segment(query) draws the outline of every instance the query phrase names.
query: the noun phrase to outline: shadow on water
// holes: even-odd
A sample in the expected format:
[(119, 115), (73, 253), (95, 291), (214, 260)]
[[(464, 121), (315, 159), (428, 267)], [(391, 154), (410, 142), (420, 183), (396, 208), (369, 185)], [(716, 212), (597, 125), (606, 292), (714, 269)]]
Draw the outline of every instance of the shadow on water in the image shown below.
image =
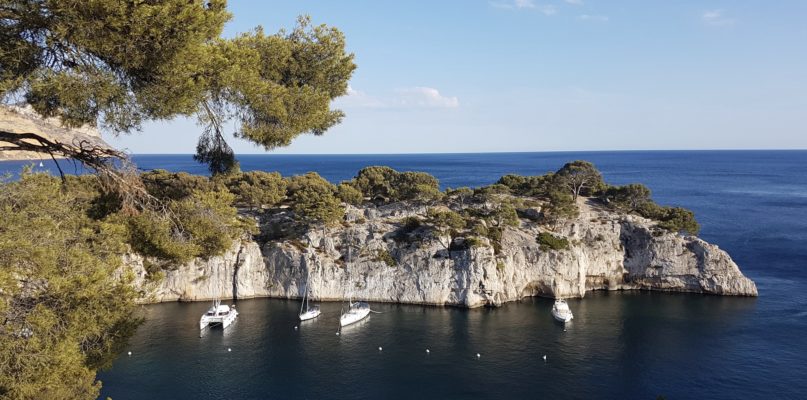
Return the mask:
[(172, 303), (147, 306), (148, 319), (131, 343), (132, 357), (122, 356), (111, 371), (103, 372), (104, 396), (131, 399), (169, 398), (178, 399), (209, 398), (261, 399), (266, 398), (465, 398), (558, 397), (581, 398), (625, 396), (632, 398), (654, 398), (658, 393), (680, 398), (700, 397), (729, 398), (725, 393), (764, 394), (767, 390), (756, 385), (765, 367), (740, 364), (749, 346), (733, 339), (750, 328), (743, 322), (756, 312), (756, 299), (641, 292), (608, 293), (596, 292), (581, 300), (569, 300), (575, 319), (564, 326), (550, 317), (551, 299), (533, 298), (494, 309), (465, 309), (372, 303), (373, 309), (381, 312), (336, 334), (342, 303), (322, 303), (322, 316), (302, 324), (297, 318), (299, 303), (295, 301), (260, 299), (238, 301), (239, 321), (224, 331), (216, 327), (199, 339), (197, 328), (198, 317), (208, 308), (206, 303)]

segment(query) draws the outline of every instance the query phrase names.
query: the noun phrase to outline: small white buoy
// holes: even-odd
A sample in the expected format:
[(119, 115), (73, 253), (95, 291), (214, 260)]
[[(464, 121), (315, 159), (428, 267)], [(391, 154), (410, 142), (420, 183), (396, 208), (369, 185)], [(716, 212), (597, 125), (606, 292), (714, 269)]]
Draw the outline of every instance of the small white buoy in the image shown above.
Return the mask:
[(430, 350), (428, 349), (426, 349), (426, 353), (429, 354), (430, 352)]
[(380, 345), (378, 348), (379, 351), (382, 351), (383, 349)]
[(297, 330), (298, 328), (298, 326), (294, 326), (294, 329)]
[(228, 348), (227, 351), (230, 352), (231, 352), (231, 348)]
[(477, 353), (476, 356), (477, 358), (481, 358), (481, 354), (479, 353)]
[(547, 360), (547, 356), (546, 355), (542, 355), (544, 356), (542, 357), (545, 362)]
[(127, 356), (129, 356), (133, 355), (132, 354), (131, 350), (130, 352), (129, 350), (127, 354), (129, 355)]

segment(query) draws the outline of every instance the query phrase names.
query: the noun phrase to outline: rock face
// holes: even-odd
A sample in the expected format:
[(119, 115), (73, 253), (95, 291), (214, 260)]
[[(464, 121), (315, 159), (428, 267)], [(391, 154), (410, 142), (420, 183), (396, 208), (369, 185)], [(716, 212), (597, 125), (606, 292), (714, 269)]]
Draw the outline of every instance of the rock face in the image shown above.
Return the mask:
[(621, 215), (599, 208), (592, 203), (580, 202), (580, 217), (555, 228), (553, 233), (569, 240), (570, 248), (562, 250), (542, 250), (535, 237), (546, 228), (522, 219), (519, 227), (504, 229), (499, 255), (485, 238), (471, 247), (455, 240), (450, 253), (439, 239), (416, 231), (403, 238), (399, 233), (402, 218), (425, 213), (425, 209), (397, 205), (348, 209), (347, 227), (311, 230), (300, 240), (268, 243), (261, 247), (254, 241), (241, 241), (222, 256), (181, 266), (156, 283), (146, 283), (142, 259), (134, 255), (128, 259), (149, 295), (144, 301), (201, 300), (223, 298), (273, 297), (301, 298), (307, 279), (313, 299), (340, 300), (350, 297), (372, 301), (475, 307), (501, 304), (528, 296), (565, 297), (583, 297), (588, 290), (652, 290), (752, 296), (758, 295), (755, 284), (743, 275), (727, 253), (696, 237), (667, 233), (655, 228), (653, 222), (642, 217)]
[[(8, 106), (2, 105), (0, 109), (0, 130), (11, 133), (34, 133), (54, 142), (58, 142), (71, 145), (75, 147), (86, 147), (111, 148), (101, 137), (100, 133), (96, 128), (87, 126), (79, 128), (64, 128), (58, 118), (43, 118), (34, 111), (32, 107)], [(6, 151), (0, 150), (0, 161), (11, 160), (42, 159), (51, 157), (46, 153), (26, 151)], [(10, 145), (0, 140), (0, 147)], [(38, 143), (29, 140), (33, 145)]]

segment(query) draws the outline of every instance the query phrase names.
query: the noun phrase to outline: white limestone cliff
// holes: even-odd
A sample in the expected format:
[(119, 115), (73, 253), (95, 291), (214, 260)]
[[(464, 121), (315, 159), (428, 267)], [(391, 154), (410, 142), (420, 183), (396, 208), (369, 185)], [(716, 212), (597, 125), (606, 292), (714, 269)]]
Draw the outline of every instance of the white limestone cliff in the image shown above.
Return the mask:
[[(567, 237), (571, 245), (567, 250), (542, 250), (535, 237), (546, 228), (524, 219), (518, 228), (506, 228), (502, 236), (500, 253), (496, 255), (486, 238), (480, 244), (449, 253), (439, 241), (428, 235), (403, 240), (395, 234), (403, 217), (426, 213), (425, 209), (396, 205), (348, 209), (347, 226), (307, 231), (303, 239), (268, 243), (262, 246), (251, 240), (238, 242), (225, 254), (206, 261), (198, 260), (167, 272), (159, 282), (148, 282), (141, 256), (129, 256), (126, 261), (138, 275), (138, 282), (148, 294), (143, 300), (148, 302), (205, 300), (215, 298), (238, 298), (261, 297), (296, 298), (301, 296), (308, 278), (312, 297), (317, 300), (340, 300), (350, 297), (372, 301), (475, 307), (501, 304), (528, 296), (565, 297), (582, 297), (590, 290), (653, 290), (751, 296), (757, 296), (756, 285), (743, 274), (725, 251), (696, 237), (668, 233), (654, 227), (654, 222), (638, 216), (622, 215), (581, 202), (580, 216), (556, 228), (554, 234)], [(384, 261), (383, 254), (390, 254), (395, 263)]]

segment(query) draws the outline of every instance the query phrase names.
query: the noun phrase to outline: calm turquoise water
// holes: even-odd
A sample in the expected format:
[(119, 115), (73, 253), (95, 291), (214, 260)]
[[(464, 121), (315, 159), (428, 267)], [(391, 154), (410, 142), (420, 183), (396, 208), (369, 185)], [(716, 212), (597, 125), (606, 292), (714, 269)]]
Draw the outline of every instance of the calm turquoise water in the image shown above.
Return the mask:
[[(495, 309), (474, 310), (373, 304), (383, 314), (373, 314), (367, 322), (335, 336), (340, 304), (323, 304), (323, 317), (295, 330), (298, 302), (266, 299), (239, 301), (240, 320), (225, 332), (216, 329), (199, 339), (195, 323), (208, 304), (164, 304), (147, 307), (148, 320), (128, 347), (133, 356), (122, 355), (111, 370), (101, 373), (105, 395), (118, 399), (167, 399), (364, 398), (368, 399), (449, 398), (622, 398), (653, 399), (661, 393), (669, 399), (807, 398), (807, 151), (706, 151), (702, 152), (634, 152), (309, 156), (240, 156), (242, 169), (278, 170), (285, 175), (316, 171), (332, 181), (348, 179), (362, 166), (384, 164), (403, 170), (422, 170), (436, 175), (446, 187), (488, 185), (505, 173), (538, 174), (559, 168), (564, 162), (582, 158), (596, 163), (609, 183), (647, 183), (659, 203), (693, 208), (703, 227), (701, 236), (728, 251), (746, 274), (757, 283), (761, 297), (755, 299), (655, 293), (592, 293), (584, 299), (569, 302), (576, 317), (565, 331), (551, 319), (549, 299), (530, 299)], [(142, 155), (134, 158), (142, 169), (161, 168), (199, 173), (205, 171), (187, 155)], [(22, 163), (0, 163), (0, 170), (16, 171)]]

